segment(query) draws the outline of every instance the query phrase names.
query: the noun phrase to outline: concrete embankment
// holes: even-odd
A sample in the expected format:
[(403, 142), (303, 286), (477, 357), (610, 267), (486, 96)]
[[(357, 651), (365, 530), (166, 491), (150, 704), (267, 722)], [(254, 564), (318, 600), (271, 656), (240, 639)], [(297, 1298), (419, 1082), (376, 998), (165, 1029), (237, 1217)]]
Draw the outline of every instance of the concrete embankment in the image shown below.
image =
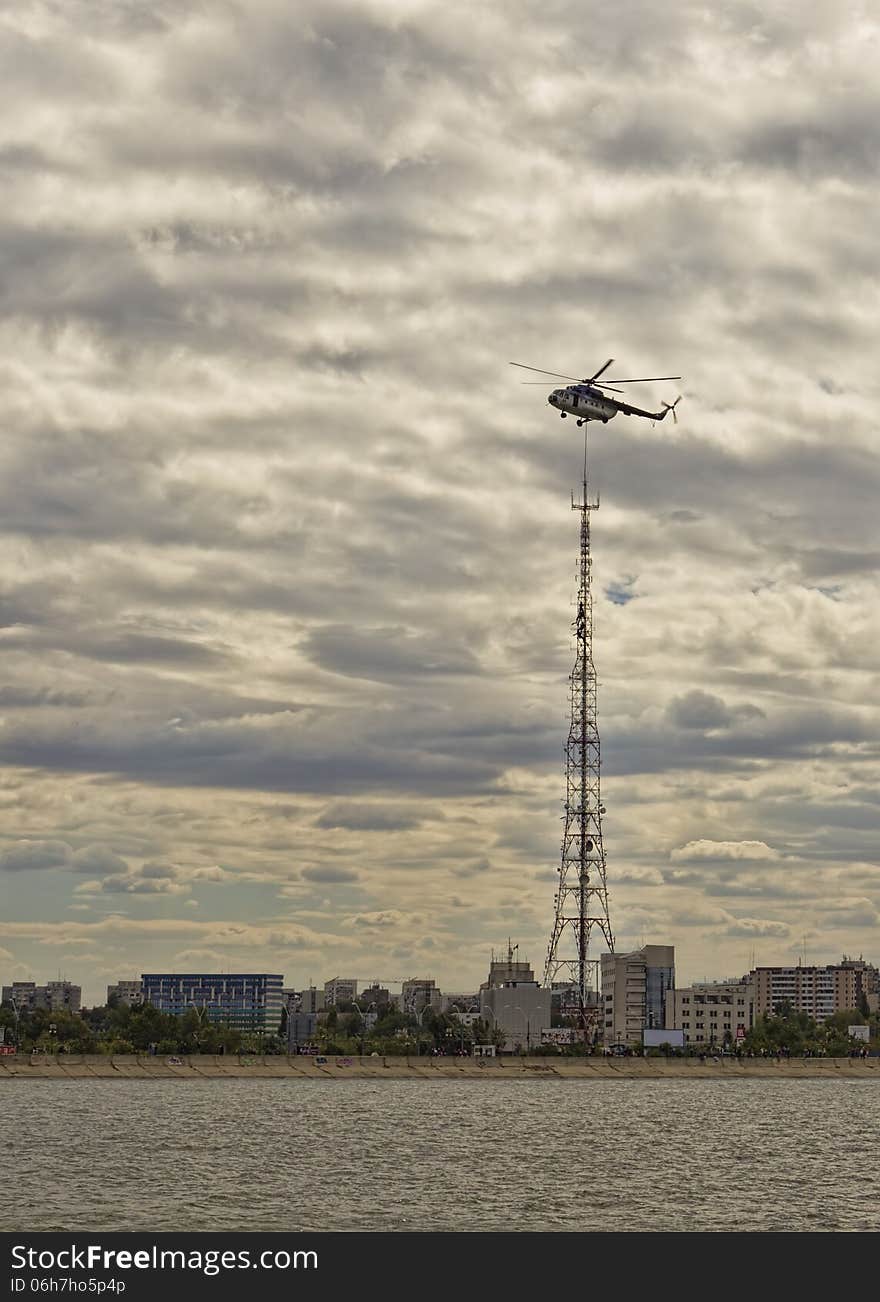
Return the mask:
[(183, 1057), (120, 1055), (66, 1055), (0, 1056), (0, 1082), (33, 1080), (214, 1079), (304, 1079), (333, 1081), (347, 1079), (478, 1079), (486, 1081), (536, 1079), (632, 1080), (637, 1079), (873, 1079), (880, 1082), (880, 1058), (857, 1059), (739, 1059), (724, 1057), (700, 1059), (626, 1058), (519, 1058), (474, 1059), (451, 1057), (378, 1057), (248, 1056), (196, 1055)]

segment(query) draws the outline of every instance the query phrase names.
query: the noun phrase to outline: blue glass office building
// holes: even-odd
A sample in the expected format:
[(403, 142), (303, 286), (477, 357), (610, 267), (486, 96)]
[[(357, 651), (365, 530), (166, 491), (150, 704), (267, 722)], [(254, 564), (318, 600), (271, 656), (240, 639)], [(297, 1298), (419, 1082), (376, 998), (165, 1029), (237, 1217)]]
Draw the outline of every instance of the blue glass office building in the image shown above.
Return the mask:
[(144, 1000), (163, 1012), (180, 1015), (192, 1008), (206, 1009), (210, 1021), (227, 1026), (232, 1030), (258, 1032), (269, 1034), (277, 1032), (281, 1017), (283, 976), (270, 974), (158, 974), (142, 974)]

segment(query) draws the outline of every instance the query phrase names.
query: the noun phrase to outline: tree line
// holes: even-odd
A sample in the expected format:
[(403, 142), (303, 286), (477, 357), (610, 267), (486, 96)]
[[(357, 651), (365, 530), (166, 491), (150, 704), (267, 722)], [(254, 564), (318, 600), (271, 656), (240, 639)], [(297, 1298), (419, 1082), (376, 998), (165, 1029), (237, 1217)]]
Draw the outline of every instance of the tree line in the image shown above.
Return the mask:
[[(112, 1001), (105, 1006), (82, 1010), (78, 1015), (67, 1011), (17, 1010), (9, 1003), (0, 1005), (0, 1038), (24, 1053), (34, 1051), (85, 1054), (166, 1054), (283, 1053), (287, 1051), (287, 1010), (282, 1009), (279, 1024), (268, 1033), (243, 1032), (211, 1019), (209, 1010), (191, 1008), (179, 1016), (162, 1012), (149, 1003), (132, 1007)], [(321, 1013), (309, 1042), (314, 1051), (335, 1055), (377, 1053), (384, 1055), (471, 1053), (474, 1043), (503, 1047), (504, 1032), (480, 1018), (468, 1027), (451, 1013), (425, 1008), (419, 1016), (404, 1013), (392, 1005), (380, 1005), (371, 1026), (356, 1005), (343, 1003)], [(770, 1055), (845, 1057), (862, 1045), (849, 1039), (848, 1026), (868, 1025), (871, 1050), (880, 1052), (880, 1015), (857, 1009), (838, 1012), (820, 1023), (786, 1003), (780, 1003), (772, 1016), (760, 1016), (744, 1038), (735, 1042), (728, 1033), (713, 1043), (689, 1046), (689, 1054), (722, 1050), (759, 1056)], [(532, 1054), (582, 1054), (591, 1050), (579, 1042), (570, 1046), (529, 1046)]]

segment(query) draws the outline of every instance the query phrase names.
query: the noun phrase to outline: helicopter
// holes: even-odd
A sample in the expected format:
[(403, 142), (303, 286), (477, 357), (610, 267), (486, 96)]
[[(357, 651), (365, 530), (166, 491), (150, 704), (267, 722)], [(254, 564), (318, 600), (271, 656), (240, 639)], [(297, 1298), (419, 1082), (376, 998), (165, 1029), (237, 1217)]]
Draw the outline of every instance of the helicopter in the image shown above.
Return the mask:
[[(623, 392), (614, 386), (661, 380), (681, 380), (681, 376), (647, 377), (598, 382), (598, 378), (612, 365), (614, 359), (610, 359), (591, 376), (583, 379), (551, 372), (516, 362), (509, 364), (541, 374), (573, 381), (564, 388), (554, 390), (548, 397), (548, 403), (559, 411), (563, 419), (569, 414), (576, 415), (578, 427), (591, 420), (599, 420), (606, 423), (619, 412), (628, 415), (635, 415), (657, 421), (662, 421), (670, 410), (676, 423), (675, 408), (680, 400), (680, 396), (672, 403), (663, 402), (661, 412), (651, 412), (607, 396), (604, 391)], [(532, 384), (545, 383), (536, 381), (523, 381)]]

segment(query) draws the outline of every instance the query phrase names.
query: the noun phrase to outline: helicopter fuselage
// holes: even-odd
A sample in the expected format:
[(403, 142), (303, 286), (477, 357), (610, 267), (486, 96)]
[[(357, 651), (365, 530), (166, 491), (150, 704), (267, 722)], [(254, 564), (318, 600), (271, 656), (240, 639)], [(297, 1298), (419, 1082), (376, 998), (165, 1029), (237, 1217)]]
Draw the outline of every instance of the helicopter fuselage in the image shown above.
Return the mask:
[(652, 412), (606, 396), (601, 390), (588, 383), (578, 383), (553, 391), (548, 397), (548, 403), (559, 411), (562, 416), (575, 415), (579, 424), (589, 421), (601, 420), (604, 424), (619, 412), (628, 415), (635, 415), (657, 421), (662, 421), (669, 410), (673, 410), (679, 400), (672, 404), (664, 403), (661, 412)]
[(588, 384), (574, 384), (562, 389), (554, 390), (548, 397), (549, 404), (564, 414), (575, 415), (579, 421), (599, 420), (605, 422), (615, 416), (620, 408), (617, 403), (607, 397), (598, 389)]

